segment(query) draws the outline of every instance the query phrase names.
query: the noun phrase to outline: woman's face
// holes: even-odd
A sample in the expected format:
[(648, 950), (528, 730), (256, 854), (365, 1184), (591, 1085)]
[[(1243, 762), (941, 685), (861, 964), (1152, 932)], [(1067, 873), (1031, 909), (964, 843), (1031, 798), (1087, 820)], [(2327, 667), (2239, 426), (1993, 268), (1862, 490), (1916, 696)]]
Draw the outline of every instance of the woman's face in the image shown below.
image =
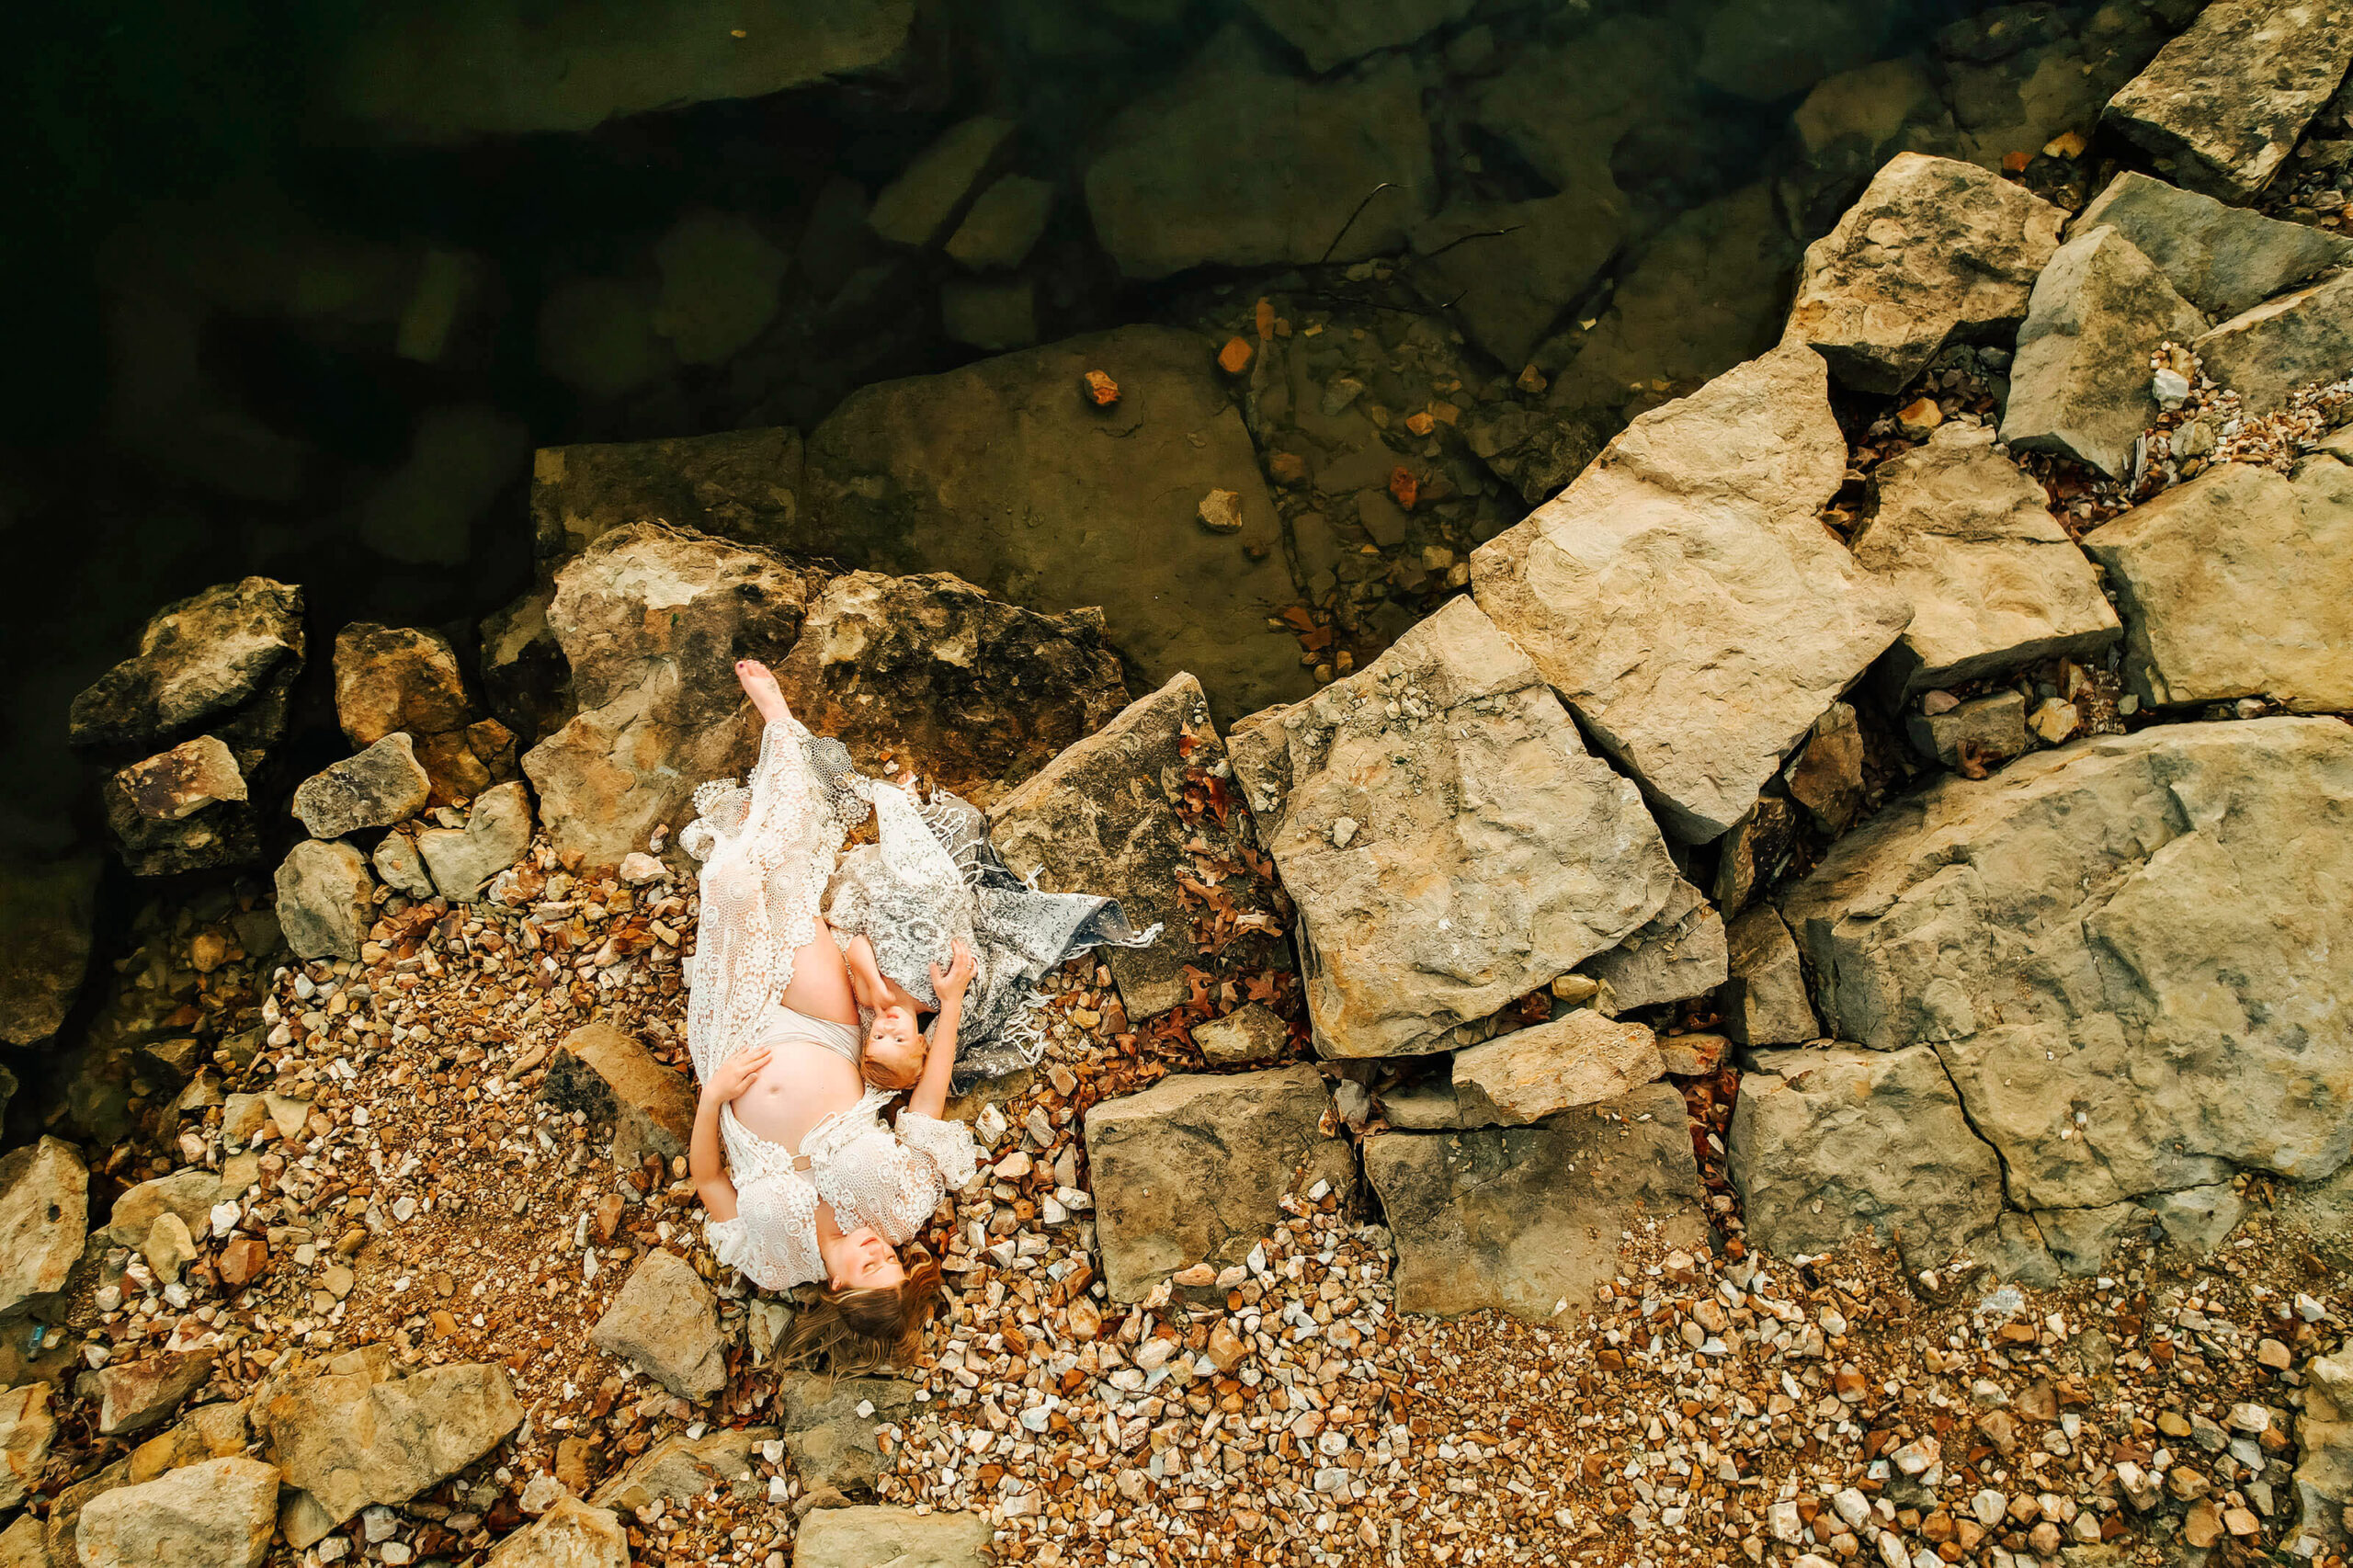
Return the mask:
[(895, 1288), (905, 1280), (905, 1271), (892, 1246), (870, 1226), (845, 1233), (827, 1259), (829, 1282), (835, 1290)]

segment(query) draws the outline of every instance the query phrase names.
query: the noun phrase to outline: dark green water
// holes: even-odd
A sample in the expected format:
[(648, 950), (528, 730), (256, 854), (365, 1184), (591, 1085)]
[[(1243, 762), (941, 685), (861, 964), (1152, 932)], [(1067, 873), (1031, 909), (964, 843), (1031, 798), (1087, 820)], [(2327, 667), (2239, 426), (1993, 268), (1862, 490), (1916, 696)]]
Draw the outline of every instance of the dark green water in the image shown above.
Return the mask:
[[(815, 423), (858, 385), (949, 369), (999, 349), (1135, 322), (1203, 324), (1274, 288), (1394, 336), (1414, 321), (1460, 334), (1460, 371), (1572, 461), (1630, 415), (1758, 350), (1775, 335), (1795, 260), (1887, 156), (1908, 146), (1993, 163), (2025, 153), (2044, 183), (2078, 177), (2042, 144), (2095, 121), (2098, 106), (2187, 17), (2179, 7), (1749, 0), (1625, 6), (1461, 0), (1057, 0), (920, 6), (902, 1), (285, 5), (193, 2), (45, 6), (14, 19), (10, 220), (0, 241), (11, 366), (0, 383), (0, 516), (18, 587), (0, 643), (13, 669), (0, 726), (9, 767), (0, 847), (45, 855), (97, 837), (95, 778), (63, 746), (63, 710), (164, 601), (253, 572), (304, 585), (318, 668), (336, 627), (361, 617), (469, 630), (533, 581), (526, 494), (534, 446)], [(1340, 514), (1330, 555), (1293, 562), (1295, 598), (1375, 642), (1445, 590), (1424, 549)], [(1467, 548), (1565, 477), (1506, 457), (1444, 538)], [(314, 677), (296, 720), (328, 755), (333, 716)], [(928, 149), (938, 168), (882, 202)]]

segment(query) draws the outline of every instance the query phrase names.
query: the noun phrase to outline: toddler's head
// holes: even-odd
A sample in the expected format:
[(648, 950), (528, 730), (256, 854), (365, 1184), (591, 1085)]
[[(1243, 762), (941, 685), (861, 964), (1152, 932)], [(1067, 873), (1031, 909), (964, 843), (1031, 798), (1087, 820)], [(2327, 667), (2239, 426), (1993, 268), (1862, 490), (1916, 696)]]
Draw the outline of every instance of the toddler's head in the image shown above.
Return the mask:
[(920, 1077), (927, 1047), (911, 1009), (894, 1005), (877, 1011), (862, 1051), (861, 1071), (865, 1081), (875, 1087), (894, 1091), (910, 1088)]

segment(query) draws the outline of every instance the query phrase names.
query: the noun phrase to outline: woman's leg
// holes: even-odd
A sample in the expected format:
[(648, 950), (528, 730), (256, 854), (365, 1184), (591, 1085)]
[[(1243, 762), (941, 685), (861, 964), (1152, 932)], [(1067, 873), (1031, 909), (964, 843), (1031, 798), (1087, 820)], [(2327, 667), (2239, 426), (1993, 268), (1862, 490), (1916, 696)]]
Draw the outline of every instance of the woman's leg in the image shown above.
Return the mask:
[(779, 999), (784, 1006), (811, 1017), (858, 1027), (860, 1021), (858, 1006), (847, 971), (828, 924), (819, 915), (812, 939), (794, 952), (792, 977)]

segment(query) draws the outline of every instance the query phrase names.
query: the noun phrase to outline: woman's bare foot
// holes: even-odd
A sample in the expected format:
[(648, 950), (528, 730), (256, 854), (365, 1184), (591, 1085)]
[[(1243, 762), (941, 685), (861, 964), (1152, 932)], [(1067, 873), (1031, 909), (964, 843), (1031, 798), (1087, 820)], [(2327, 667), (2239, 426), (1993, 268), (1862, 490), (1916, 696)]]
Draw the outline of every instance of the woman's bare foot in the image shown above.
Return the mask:
[(765, 665), (756, 660), (737, 661), (736, 669), (740, 681), (765, 722), (777, 722), (790, 718), (790, 710), (774, 676)]

